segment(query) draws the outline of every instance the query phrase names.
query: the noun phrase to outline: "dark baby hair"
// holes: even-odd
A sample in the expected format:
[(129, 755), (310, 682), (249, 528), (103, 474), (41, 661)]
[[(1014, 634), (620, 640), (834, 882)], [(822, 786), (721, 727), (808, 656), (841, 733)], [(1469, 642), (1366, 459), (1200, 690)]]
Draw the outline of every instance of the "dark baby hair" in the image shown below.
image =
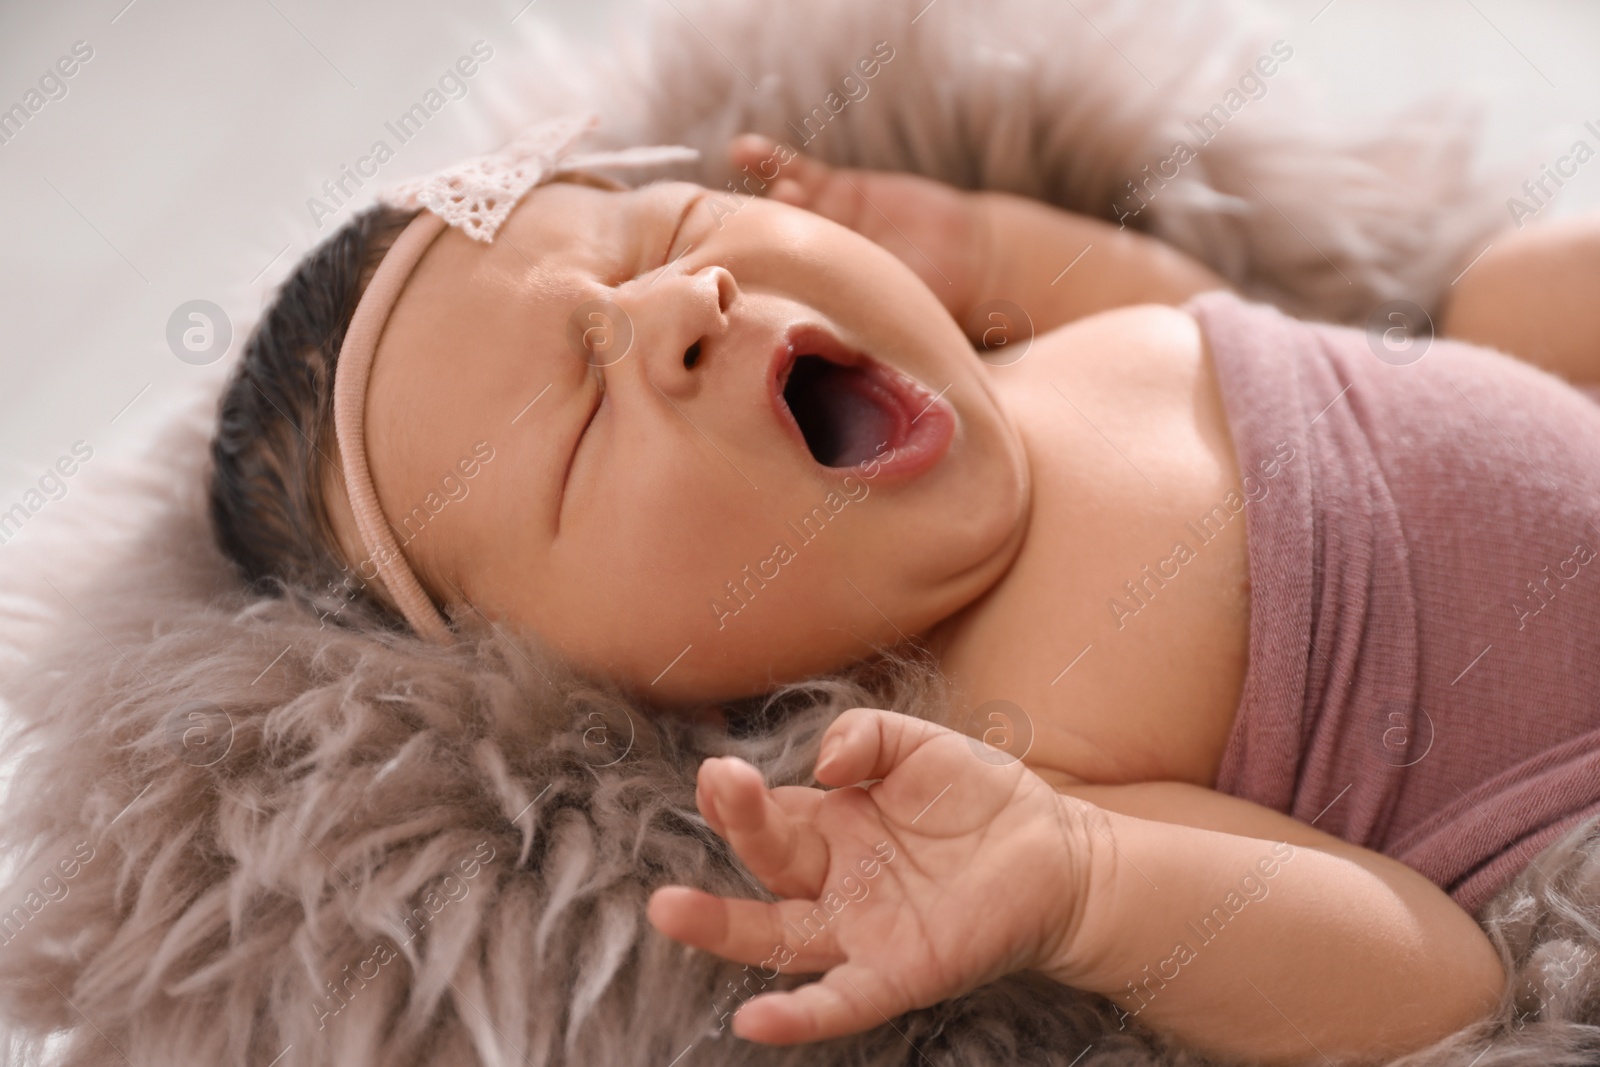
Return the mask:
[(253, 591), (275, 595), (302, 594), (318, 604), (336, 600), (340, 611), (352, 605), (371, 620), (402, 628), (404, 620), (360, 579), (341, 556), (323, 497), (321, 476), (332, 460), (334, 373), (340, 347), (358, 302), (383, 256), (416, 213), (380, 206), (357, 215), (304, 258), (280, 288), (250, 336), (222, 394), (211, 454), (209, 517), (216, 542)]

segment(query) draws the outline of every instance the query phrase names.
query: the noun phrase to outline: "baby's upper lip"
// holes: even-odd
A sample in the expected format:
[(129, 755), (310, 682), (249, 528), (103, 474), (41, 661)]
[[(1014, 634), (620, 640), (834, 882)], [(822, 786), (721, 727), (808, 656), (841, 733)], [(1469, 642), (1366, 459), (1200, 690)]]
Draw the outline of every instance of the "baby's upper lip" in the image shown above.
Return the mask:
[(774, 351), (769, 380), (774, 398), (780, 400), (789, 375), (799, 355), (813, 355), (842, 366), (854, 366), (869, 359), (866, 354), (846, 345), (825, 327), (812, 324), (796, 324), (784, 332)]

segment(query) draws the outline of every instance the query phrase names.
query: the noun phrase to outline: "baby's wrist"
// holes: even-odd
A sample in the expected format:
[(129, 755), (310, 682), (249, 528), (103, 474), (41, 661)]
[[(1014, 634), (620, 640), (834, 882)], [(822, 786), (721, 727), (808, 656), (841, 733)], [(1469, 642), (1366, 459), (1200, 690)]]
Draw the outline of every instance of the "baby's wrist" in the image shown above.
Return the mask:
[(1066, 883), (1053, 898), (1055, 906), (1047, 922), (1048, 935), (1043, 939), (1038, 957), (1030, 968), (1062, 984), (1082, 989), (1108, 966), (1107, 956), (1114, 946), (1107, 943), (1111, 925), (1104, 920), (1108, 903), (1114, 900), (1121, 867), (1116, 861), (1116, 822), (1124, 817), (1068, 794), (1057, 794), (1058, 822), (1063, 831), (1056, 836), (1064, 853), (1060, 866), (1070, 872)]

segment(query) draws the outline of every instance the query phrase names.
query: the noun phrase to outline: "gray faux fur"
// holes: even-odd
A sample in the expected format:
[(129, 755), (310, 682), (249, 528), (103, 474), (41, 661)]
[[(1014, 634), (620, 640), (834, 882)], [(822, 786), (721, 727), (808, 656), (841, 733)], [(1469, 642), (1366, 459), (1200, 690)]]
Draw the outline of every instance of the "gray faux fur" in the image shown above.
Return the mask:
[[(851, 1038), (782, 1050), (738, 1041), (715, 1026), (760, 979), (656, 935), (642, 915), (651, 888), (674, 881), (749, 896), (763, 893), (694, 811), (693, 774), (708, 754), (741, 754), (776, 783), (808, 783), (818, 732), (844, 707), (872, 703), (940, 720), (948, 707), (933, 673), (906, 659), (789, 689), (743, 709), (734, 732), (659, 718), (571, 677), (536, 649), (480, 624), (455, 651), (320, 621), (311, 603), (246, 597), (209, 541), (201, 494), (212, 397), (198, 398), (141, 466), (86, 472), (74, 500), (35, 520), (52, 528), (0, 557), (6, 678), (21, 754), (0, 829), (17, 866), (0, 890), (0, 1011), (15, 1025), (14, 1061), (43, 1063), (47, 1031), (60, 1064), (630, 1065), (1198, 1065), (1205, 1061), (1135, 1028), (1119, 1030), (1106, 1001), (1019, 975)], [(781, 136), (787, 117), (807, 113), (878, 39), (897, 50), (866, 97), (848, 104), (807, 149), (836, 162), (914, 169), (968, 185), (1010, 188), (1104, 215), (1119, 183), (1168, 153), (1184, 122), (1209, 108), (1265, 46), (1208, 5), (1179, 20), (1166, 5), (947, 1), (867, 6), (843, 0), (792, 6), (677, 0), (625, 50), (556, 68), (528, 88), (546, 108), (599, 99), (614, 140), (686, 141), (710, 150), (745, 125)], [(1360, 319), (1376, 301), (1399, 294), (1429, 305), (1495, 213), (1466, 173), (1469, 141), (1460, 126), (1400, 124), (1351, 138), (1306, 118), (1274, 87), (1159, 193), (1137, 221), (1209, 260), (1250, 291), (1322, 318)], [(1600, 839), (1586, 826), (1554, 846), (1481, 916), (1513, 974), (1500, 1015), (1402, 1063), (1409, 1066), (1600, 1063)], [(720, 185), (717, 155), (700, 176)]]

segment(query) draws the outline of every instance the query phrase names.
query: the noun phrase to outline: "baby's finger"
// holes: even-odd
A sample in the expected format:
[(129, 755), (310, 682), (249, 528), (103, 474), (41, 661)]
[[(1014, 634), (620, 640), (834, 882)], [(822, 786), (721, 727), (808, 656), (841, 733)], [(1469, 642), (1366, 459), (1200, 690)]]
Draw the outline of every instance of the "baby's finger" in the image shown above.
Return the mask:
[(904, 992), (873, 968), (845, 962), (829, 971), (821, 980), (788, 991), (761, 994), (746, 1002), (734, 1016), (733, 1031), (740, 1038), (777, 1045), (816, 1041), (866, 1031), (917, 1005), (907, 1003)]
[[(663, 935), (736, 962), (777, 967), (785, 973), (821, 973), (843, 961), (831, 929), (825, 924), (829, 914), (813, 901), (790, 900), (774, 903), (721, 897), (685, 886), (663, 886), (652, 893), (647, 906), (647, 918)], [(795, 944), (787, 929), (803, 930), (809, 939)]]
[(884, 778), (917, 748), (944, 735), (955, 733), (929, 721), (880, 709), (859, 707), (846, 710), (830, 724), (822, 740), (814, 775), (823, 783), (836, 786), (850, 785), (864, 780)]
[(781, 160), (788, 154), (787, 150), (780, 150), (772, 139), (759, 134), (745, 133), (734, 138), (729, 142), (728, 155), (730, 162), (735, 169), (747, 171), (764, 181), (770, 181), (781, 166)]
[[(808, 787), (780, 786), (769, 789), (769, 794), (781, 810), (793, 820), (803, 824), (813, 823), (816, 812), (825, 795), (824, 791)], [(695, 797), (696, 805), (713, 831), (727, 841), (729, 832), (726, 824), (716, 807), (709, 788), (711, 776), (698, 776)]]
[(767, 185), (766, 194), (773, 197), (781, 187), (785, 191), (780, 198), (788, 203), (816, 210), (828, 192), (835, 173), (827, 164), (756, 134), (744, 134), (730, 142), (729, 156), (733, 165)]
[(805, 207), (810, 203), (811, 198), (800, 184), (792, 179), (786, 177), (781, 178), (771, 185), (767, 192), (768, 198), (795, 206)]
[(704, 764), (702, 764), (702, 771), (697, 774), (695, 797), (696, 806), (712, 830), (720, 837), (726, 838), (725, 825), (713, 802), (709, 788), (710, 778), (703, 773)]
[[(772, 799), (791, 819), (804, 823), (814, 820), (816, 811), (825, 796), (823, 791), (808, 787), (780, 786), (769, 790)], [(708, 776), (698, 776), (695, 797), (696, 805), (713, 831), (726, 840), (726, 825), (711, 799), (709, 784), (712, 779)]]
[(715, 757), (702, 762), (698, 777), (697, 799), (716, 832), (730, 844), (751, 872), (774, 892), (783, 897), (812, 897), (819, 891), (827, 872), (829, 854), (826, 842), (811, 823), (798, 818), (775, 799), (755, 767), (735, 757)]

